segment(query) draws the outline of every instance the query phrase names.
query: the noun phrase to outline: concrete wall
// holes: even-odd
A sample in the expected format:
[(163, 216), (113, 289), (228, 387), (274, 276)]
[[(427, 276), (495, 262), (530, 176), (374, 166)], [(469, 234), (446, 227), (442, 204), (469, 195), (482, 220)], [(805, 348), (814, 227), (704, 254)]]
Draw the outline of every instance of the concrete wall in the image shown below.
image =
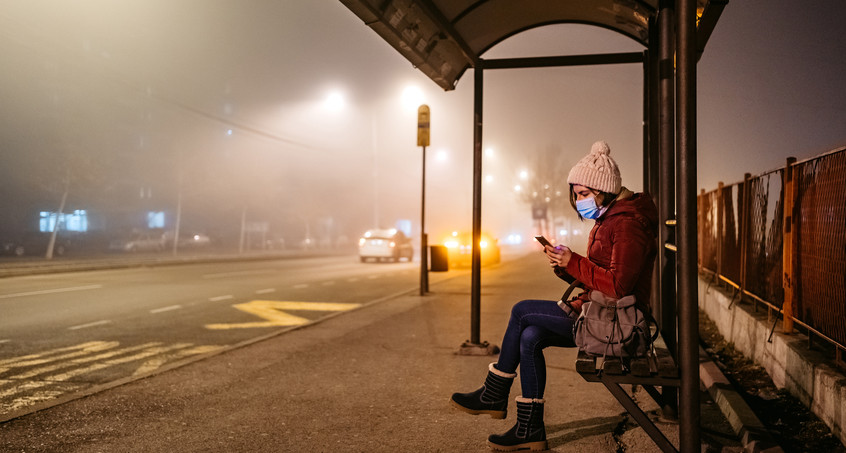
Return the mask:
[(771, 342), (767, 342), (773, 322), (767, 315), (767, 310), (759, 306), (758, 313), (752, 312), (752, 307), (747, 303), (740, 305), (736, 303), (729, 307), (733, 293), (710, 284), (709, 280), (700, 276), (699, 283), (699, 307), (717, 326), (723, 337), (734, 345), (736, 349), (766, 369), (777, 387), (786, 389), (798, 398), (829, 426), (833, 434), (846, 444), (846, 375), (832, 365), (833, 357), (808, 348), (808, 338), (803, 334), (784, 335), (781, 331), (781, 320), (777, 324)]

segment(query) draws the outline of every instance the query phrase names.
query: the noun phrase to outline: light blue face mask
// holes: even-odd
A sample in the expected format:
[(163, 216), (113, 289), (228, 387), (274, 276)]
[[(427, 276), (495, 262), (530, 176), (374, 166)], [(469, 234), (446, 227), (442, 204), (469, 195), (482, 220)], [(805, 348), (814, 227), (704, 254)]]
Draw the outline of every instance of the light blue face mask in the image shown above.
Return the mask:
[(591, 196), (591, 197), (576, 201), (576, 208), (579, 213), (583, 218), (592, 220), (598, 218), (604, 210), (597, 206), (595, 201), (595, 197)]

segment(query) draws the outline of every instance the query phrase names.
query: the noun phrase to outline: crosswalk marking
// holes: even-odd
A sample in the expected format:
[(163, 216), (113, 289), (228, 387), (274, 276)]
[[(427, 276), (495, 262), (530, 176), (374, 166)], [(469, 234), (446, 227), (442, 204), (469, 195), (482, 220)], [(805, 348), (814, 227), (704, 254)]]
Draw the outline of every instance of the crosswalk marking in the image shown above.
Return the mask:
[(206, 328), (216, 330), (286, 326), (293, 326), (307, 324), (311, 320), (291, 314), (283, 310), (306, 311), (330, 311), (334, 312), (351, 310), (360, 306), (360, 304), (348, 303), (306, 302), (284, 301), (255, 300), (251, 302), (233, 305), (237, 309), (254, 315), (264, 319), (266, 321), (235, 323), (207, 324)]

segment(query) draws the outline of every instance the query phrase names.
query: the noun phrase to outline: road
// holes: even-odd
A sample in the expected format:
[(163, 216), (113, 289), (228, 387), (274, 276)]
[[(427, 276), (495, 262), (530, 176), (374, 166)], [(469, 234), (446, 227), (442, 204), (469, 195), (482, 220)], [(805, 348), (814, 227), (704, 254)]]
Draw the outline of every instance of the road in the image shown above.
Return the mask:
[[(374, 301), (419, 288), (419, 263), (360, 263), (356, 256), (196, 264), (3, 278), (0, 298), (0, 415), (12, 413), (114, 381), (153, 372), (169, 364), (216, 351), (315, 320), (354, 309)], [(447, 278), (450, 273), (430, 274), (430, 279)]]

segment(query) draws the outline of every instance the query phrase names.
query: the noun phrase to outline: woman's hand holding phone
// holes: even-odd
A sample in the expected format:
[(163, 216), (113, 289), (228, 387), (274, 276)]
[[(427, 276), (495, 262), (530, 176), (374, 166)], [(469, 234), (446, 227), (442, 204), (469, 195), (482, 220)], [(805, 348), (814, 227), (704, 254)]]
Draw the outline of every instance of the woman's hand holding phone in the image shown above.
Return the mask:
[(544, 246), (544, 251), (549, 259), (550, 265), (552, 267), (565, 267), (571, 258), (572, 252), (568, 247), (562, 245), (554, 246), (543, 236), (535, 236), (535, 239)]

